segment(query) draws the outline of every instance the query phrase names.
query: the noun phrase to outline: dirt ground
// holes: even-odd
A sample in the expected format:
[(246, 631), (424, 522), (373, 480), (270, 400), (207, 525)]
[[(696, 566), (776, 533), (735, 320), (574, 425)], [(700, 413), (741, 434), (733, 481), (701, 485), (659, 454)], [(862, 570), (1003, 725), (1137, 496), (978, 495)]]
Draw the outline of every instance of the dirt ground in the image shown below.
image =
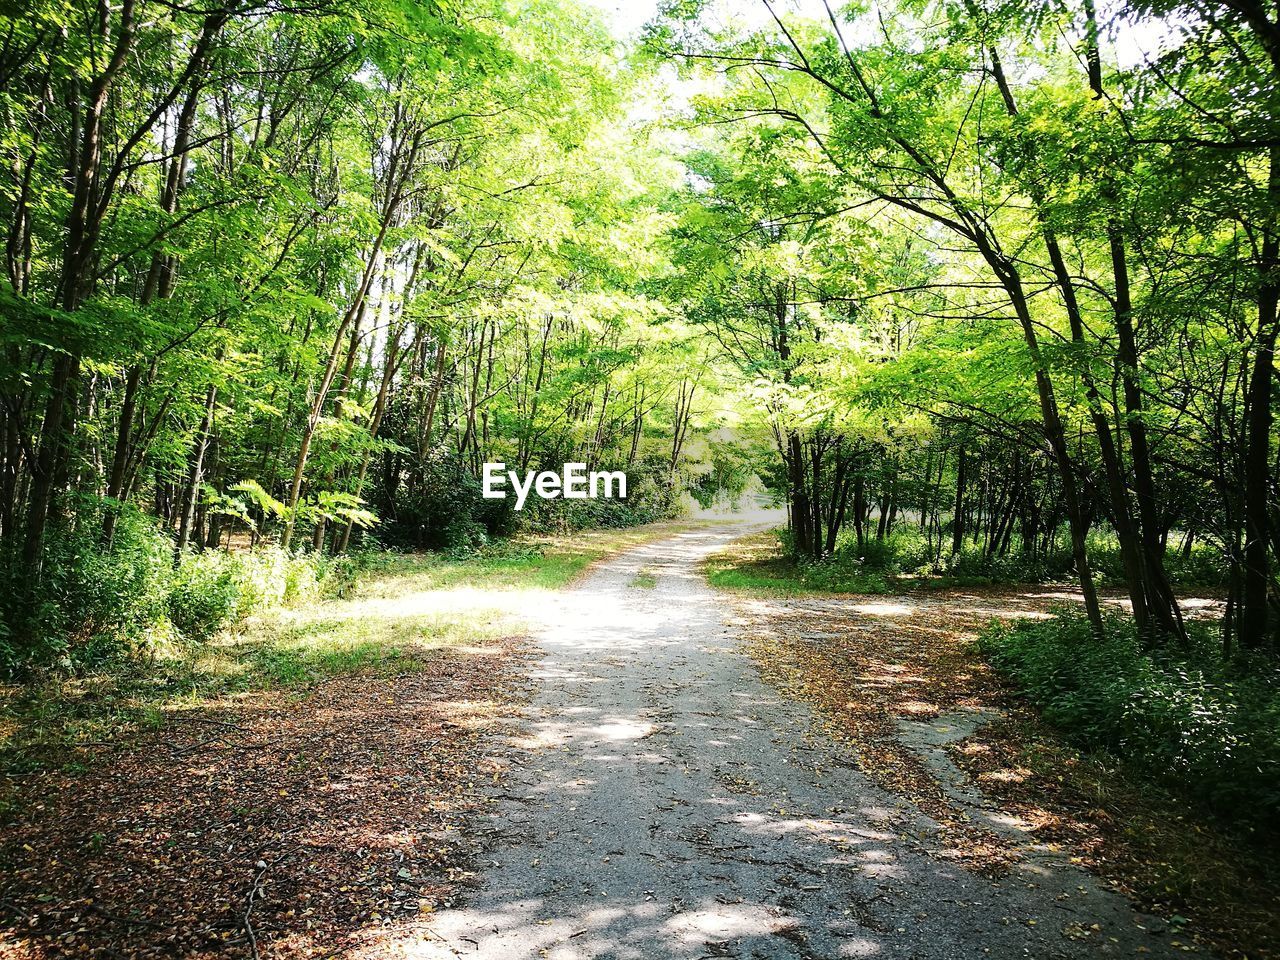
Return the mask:
[[(1219, 829), (1176, 797), (1104, 759), (1082, 755), (1044, 726), (995, 674), (976, 650), (977, 635), (994, 620), (1052, 616), (1055, 609), (1080, 601), (1071, 587), (1031, 586), (916, 590), (897, 596), (835, 596), (771, 597), (726, 594), (762, 674), (780, 689), (815, 706), (829, 735), (851, 745), (861, 770), (883, 787), (910, 800), (942, 827), (948, 856), (994, 878), (1045, 855), (1083, 866), (1140, 907), (1169, 921), (1170, 941), (1189, 951), (1198, 942), (1225, 956), (1260, 958), (1280, 956), (1280, 937), (1273, 920), (1280, 915), (1280, 891), (1265, 852)], [(1221, 602), (1205, 597), (1185, 604), (1190, 617), (1212, 617)], [(1122, 607), (1119, 592), (1109, 592), (1103, 602)]]
[(488, 799), (489, 788), (504, 764), (494, 734), (509, 718), (522, 644), (512, 639), (477, 649), (441, 652), (415, 671), (388, 677), (350, 676), (327, 681), (306, 695), (258, 693), (216, 710), (176, 716), (163, 728), (122, 744), (101, 744), (83, 765), (24, 777), (0, 850), (0, 957), (327, 957), (379, 937), (386, 926), (415, 922), (450, 900), (486, 837), (460, 828)]

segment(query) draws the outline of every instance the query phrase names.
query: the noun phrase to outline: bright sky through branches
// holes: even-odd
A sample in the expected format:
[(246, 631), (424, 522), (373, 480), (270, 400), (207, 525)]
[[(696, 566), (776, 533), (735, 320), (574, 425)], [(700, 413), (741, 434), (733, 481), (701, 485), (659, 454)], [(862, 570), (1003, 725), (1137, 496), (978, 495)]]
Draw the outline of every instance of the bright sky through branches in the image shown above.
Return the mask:
[[(1100, 3), (1102, 21), (1114, 24), (1112, 35), (1113, 55), (1122, 66), (1134, 66), (1148, 60), (1157, 53), (1171, 31), (1167, 24), (1149, 20), (1130, 22), (1123, 18), (1128, 5), (1114, 1)], [(657, 15), (660, 0), (581, 0), (586, 4), (604, 12), (614, 34), (621, 40), (634, 39), (646, 23)], [(717, 18), (733, 17), (753, 26), (765, 25), (771, 18), (764, 0), (720, 0), (710, 6)], [(774, 0), (774, 10), (784, 16), (791, 14), (822, 20), (827, 20), (827, 10), (822, 0)]]

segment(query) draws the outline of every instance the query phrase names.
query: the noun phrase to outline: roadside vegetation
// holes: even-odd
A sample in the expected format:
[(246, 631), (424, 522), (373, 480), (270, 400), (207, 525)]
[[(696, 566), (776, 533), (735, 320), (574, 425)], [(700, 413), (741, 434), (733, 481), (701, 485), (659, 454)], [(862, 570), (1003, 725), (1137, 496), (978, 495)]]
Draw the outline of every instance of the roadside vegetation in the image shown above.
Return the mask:
[[(1014, 552), (992, 555), (979, 546), (965, 545), (955, 554), (941, 552), (918, 527), (903, 525), (890, 534), (872, 538), (859, 545), (849, 531), (843, 534), (830, 555), (817, 559), (796, 554), (789, 531), (784, 529), (759, 534), (737, 543), (734, 550), (710, 558), (706, 570), (713, 585), (740, 589), (875, 594), (911, 589), (1008, 584), (1071, 583), (1074, 578), (1074, 561), (1070, 549), (1054, 549), (1041, 553)], [(1172, 583), (1182, 588), (1219, 595), (1227, 591), (1227, 574), (1220, 552), (1209, 546), (1193, 546), (1183, 554), (1170, 559), (1167, 565)], [(1089, 537), (1088, 548), (1096, 584), (1100, 587), (1122, 587), (1124, 582), (1121, 556), (1115, 539), (1102, 532)]]
[(1052, 619), (995, 625), (982, 634), (978, 649), (1070, 744), (1106, 755), (1190, 801), (1213, 818), (1273, 846), (1280, 844), (1280, 680), (1274, 664), (1253, 665), (1221, 660), (1212, 630), (1193, 627), (1188, 644), (1177, 648), (1158, 648), (1142, 642), (1127, 621), (1115, 616), (1105, 642), (1089, 642), (1089, 629), (1076, 610), (1063, 609)]
[[(161, 581), (139, 592), (155, 605), (103, 626), (114, 631), (75, 649), (101, 651), (96, 659), (54, 666), (0, 689), (0, 772), (20, 773), (52, 763), (81, 766), (92, 756), (79, 746), (108, 744), (134, 731), (152, 729), (208, 709), (223, 708), (240, 696), (270, 691), (298, 696), (328, 678), (344, 675), (385, 675), (427, 669), (440, 651), (459, 652), (519, 636), (528, 626), (526, 613), (550, 592), (569, 583), (593, 562), (626, 547), (684, 528), (687, 524), (661, 524), (623, 529), (520, 536), (461, 555), (368, 551), (335, 560), (316, 555), (288, 556), (273, 548), (250, 554), (194, 556), (175, 572), (164, 549), (151, 574)], [(175, 604), (175, 598), (199, 601), (196, 613)], [(182, 630), (168, 620), (178, 609)]]
[[(1186, 642), (1165, 646), (1140, 637), (1124, 610), (1118, 589), (1108, 595), (1107, 632), (1096, 640), (1078, 606), (1061, 606), (1047, 619), (992, 621), (976, 648), (1067, 742), (1087, 751), (1100, 751), (1129, 766), (1137, 776), (1155, 779), (1225, 825), (1258, 834), (1260, 842), (1276, 843), (1275, 824), (1280, 821), (1280, 673), (1269, 657), (1223, 656), (1216, 615), (1222, 601), (1207, 602), (1207, 615), (1188, 623)], [(963, 553), (944, 565), (935, 561), (916, 566), (926, 542), (913, 532), (899, 533), (858, 556), (845, 544), (826, 560), (808, 561), (789, 552), (787, 533), (776, 531), (747, 538), (705, 562), (708, 579), (719, 588), (763, 595), (889, 595), (951, 598), (958, 589), (1017, 590), (1040, 584), (1070, 585), (1070, 554), (1035, 559), (1011, 557), (996, 576), (990, 567), (978, 567), (987, 558)], [(1211, 595), (1225, 592), (1221, 568), (1192, 550), (1181, 563), (1169, 565), (1178, 583)], [(1122, 579), (1107, 580), (1118, 561), (1113, 543), (1098, 536), (1090, 544), (1100, 586), (1120, 586)]]

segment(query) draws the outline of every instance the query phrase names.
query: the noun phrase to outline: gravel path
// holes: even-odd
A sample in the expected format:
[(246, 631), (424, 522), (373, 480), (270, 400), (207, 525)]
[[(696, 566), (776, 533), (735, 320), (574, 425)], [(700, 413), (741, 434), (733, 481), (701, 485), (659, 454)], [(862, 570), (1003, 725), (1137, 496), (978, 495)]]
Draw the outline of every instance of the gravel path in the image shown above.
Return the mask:
[(867, 782), (838, 747), (817, 732), (808, 708), (780, 697), (761, 681), (723, 614), (724, 606), (697, 572), (700, 559), (747, 531), (740, 525), (694, 531), (629, 551), (600, 567), (543, 614), (542, 657), (532, 668), (538, 687), (521, 765), (515, 767), (493, 817), (502, 839), (490, 855), (477, 888), (431, 922), (434, 939), (413, 945), (413, 957), (522, 958), (804, 958), (889, 957), (935, 960), (1184, 955), (1158, 920), (1142, 916), (1075, 867), (1037, 856), (995, 883), (947, 861), (930, 822), (909, 805)]

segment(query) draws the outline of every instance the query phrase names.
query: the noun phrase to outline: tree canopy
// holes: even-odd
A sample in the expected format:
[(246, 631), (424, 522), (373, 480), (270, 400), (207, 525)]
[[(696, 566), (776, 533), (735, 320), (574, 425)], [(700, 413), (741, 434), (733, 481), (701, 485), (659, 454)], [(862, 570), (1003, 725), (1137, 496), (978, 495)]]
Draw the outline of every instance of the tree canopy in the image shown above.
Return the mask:
[[(0, 556), (12, 588), (4, 617), (14, 650), (35, 644), (51, 568), (84, 551), (121, 550), (121, 518), (141, 516), (171, 539), (174, 556), (274, 542), (288, 550), (342, 553), (361, 543), (460, 549), (526, 525), (642, 522), (758, 488), (787, 507), (793, 554), (819, 564), (844, 551), (865, 563), (907, 525), (927, 540), (920, 567), (1054, 557), (1080, 582), (1094, 635), (1106, 631), (1094, 584), (1105, 575), (1124, 585), (1139, 632), (1154, 643), (1184, 641), (1178, 572), (1197, 551), (1228, 592), (1224, 647), (1273, 650), (1280, 625), (1280, 458), (1274, 429), (1280, 264), (1280, 20), (1257, 3), (1158, 3), (1099, 10), (1093, 0), (1046, 3), (893, 0), (880, 4), (667, 2), (633, 44), (617, 38), (600, 12), (570, 0), (219, 2), (41, 0), (0, 15), (0, 217), (6, 248), (0, 295)], [(479, 496), (481, 464), (500, 460), (524, 471), (575, 461), (632, 474), (627, 503), (541, 504), (524, 515)]]

